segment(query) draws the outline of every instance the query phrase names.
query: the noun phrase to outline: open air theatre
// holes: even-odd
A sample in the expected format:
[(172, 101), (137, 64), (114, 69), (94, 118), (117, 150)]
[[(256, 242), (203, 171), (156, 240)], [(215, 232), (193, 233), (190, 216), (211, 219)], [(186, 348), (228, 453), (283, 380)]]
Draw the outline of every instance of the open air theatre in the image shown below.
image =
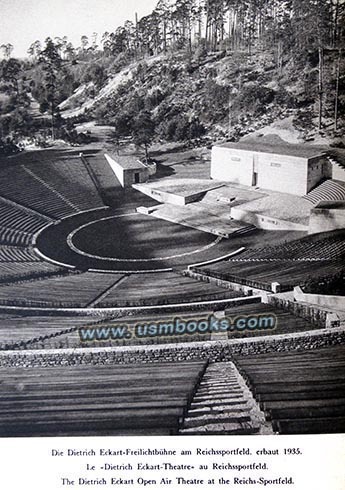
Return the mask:
[[(6, 159), (0, 172), (0, 369), (3, 381), (0, 396), (0, 436), (214, 434), (287, 434), (341, 432), (345, 430), (344, 320), (344, 296), (304, 293), (303, 286), (313, 275), (328, 278), (339, 272), (344, 262), (345, 250), (344, 231), (345, 171), (340, 159), (318, 148), (289, 145), (274, 147), (261, 143), (225, 144), (213, 147), (211, 161), (192, 160), (194, 179), (189, 178), (188, 166), (149, 165), (129, 155), (112, 155), (90, 150), (79, 152), (60, 150), (29, 152)], [(274, 314), (277, 321), (274, 331), (216, 330), (191, 335), (136, 338), (132, 326), (140, 322), (168, 321), (177, 316), (185, 321), (202, 318), (251, 317)], [(130, 335), (126, 338), (104, 338), (103, 330), (127, 323)], [(80, 328), (94, 328), (95, 338), (87, 342), (80, 339)]]

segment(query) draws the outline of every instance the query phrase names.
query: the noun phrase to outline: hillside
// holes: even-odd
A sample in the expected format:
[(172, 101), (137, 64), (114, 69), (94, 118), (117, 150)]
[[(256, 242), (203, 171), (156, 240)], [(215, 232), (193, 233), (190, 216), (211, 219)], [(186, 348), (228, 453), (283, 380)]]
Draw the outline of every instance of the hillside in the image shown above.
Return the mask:
[[(214, 139), (226, 137), (231, 140), (237, 140), (248, 133), (277, 134), (287, 141), (294, 142), (305, 140), (327, 143), (334, 140), (339, 144), (342, 131), (334, 131), (331, 96), (325, 111), (323, 131), (317, 132), (317, 73), (310, 82), (312, 70), (309, 65), (303, 70), (287, 60), (283, 70), (276, 70), (274, 62), (274, 53), (263, 50), (254, 54), (218, 52), (191, 57), (183, 55), (152, 56), (139, 61), (130, 63), (117, 73), (109, 76), (103, 87), (92, 97), (87, 96), (89, 85), (85, 84), (79, 86), (75, 93), (60, 104), (62, 117), (89, 120), (95, 120), (99, 123), (115, 126), (121, 134), (125, 133), (124, 121), (136, 117), (142, 110), (150, 112), (155, 125), (156, 138), (167, 141), (176, 141), (187, 139), (191, 121), (196, 122), (197, 128), (192, 138), (206, 134)], [(330, 71), (332, 67), (330, 61), (327, 66)]]
[(216, 139), (237, 140), (251, 133), (258, 136), (275, 134), (289, 141), (302, 141), (344, 147), (345, 72), (345, 3), (307, 0), (301, 2), (287, 2), (247, 0), (228, 2), (221, 0), (159, 0), (152, 12), (144, 17), (126, 21), (111, 32), (104, 32), (100, 38), (95, 32), (91, 39), (82, 35), (80, 46), (75, 46), (64, 36), (34, 41), (28, 50), (29, 58), (22, 60), (11, 58), (13, 46), (8, 43), (3, 45), (4, 57), (0, 62), (0, 148), (5, 144), (26, 144), (27, 137), (37, 146), (50, 145), (54, 139), (71, 144), (84, 144), (90, 141), (89, 135), (76, 132), (76, 125), (93, 122), (114, 128), (114, 143), (129, 137), (136, 146), (145, 148), (145, 154), (153, 142), (182, 142), (195, 145), (209, 144)]

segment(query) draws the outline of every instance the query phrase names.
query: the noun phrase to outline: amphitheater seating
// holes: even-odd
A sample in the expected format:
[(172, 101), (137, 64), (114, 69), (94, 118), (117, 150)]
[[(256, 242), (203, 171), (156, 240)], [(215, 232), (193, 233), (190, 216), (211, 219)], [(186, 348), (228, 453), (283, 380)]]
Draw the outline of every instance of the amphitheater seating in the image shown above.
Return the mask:
[(242, 284), (270, 291), (272, 282), (278, 282), (281, 286), (281, 290), (291, 290), (295, 286), (303, 283), (310, 278), (311, 274), (317, 271), (318, 276), (330, 276), (338, 272), (343, 266), (343, 259), (337, 260), (308, 261), (276, 262), (265, 261), (233, 262), (224, 262), (201, 268), (195, 269), (195, 271), (209, 277), (236, 282)]
[(246, 379), (256, 399), (266, 414), (267, 419), (271, 420), (274, 430), (282, 434), (325, 433), (345, 432), (345, 418), (344, 414), (345, 404), (345, 346), (341, 345), (310, 351), (254, 355), (243, 357), (235, 356), (235, 361), (242, 374)]
[(6, 300), (15, 301), (17, 298), (9, 293), (6, 288), (16, 288), (15, 284), (17, 283), (17, 288), (24, 287), (29, 289), (33, 287), (33, 281), (38, 279), (43, 280), (48, 276), (50, 277), (56, 275), (64, 275), (69, 273), (66, 270), (43, 261), (35, 262), (0, 262), (0, 287), (4, 293), (1, 299)]
[(0, 243), (21, 246), (28, 245), (31, 241), (34, 234), (49, 222), (49, 219), (45, 218), (39, 214), (31, 212), (30, 210), (4, 199), (0, 197)]
[(64, 199), (58, 192), (54, 192), (54, 188), (37, 179), (28, 167), (20, 166), (6, 169), (1, 172), (0, 189), (0, 195), (19, 203), (41, 213), (50, 218), (60, 218), (74, 213), (79, 210), (69, 202)]
[(310, 278), (311, 272), (317, 271), (318, 276), (329, 276), (339, 271), (343, 265), (345, 254), (345, 230), (336, 230), (329, 232), (308, 236), (301, 239), (274, 246), (266, 246), (254, 249), (249, 249), (225, 261), (201, 267), (193, 267), (192, 270), (207, 277), (231, 281), (250, 286), (271, 291), (271, 282), (279, 282), (283, 290), (288, 290)]
[[(30, 303), (32, 305), (39, 305), (43, 303), (48, 306), (82, 307), (88, 306), (100, 293), (114, 284), (121, 276), (114, 274), (101, 274), (85, 272), (86, 273), (68, 273), (59, 277), (40, 278), (40, 280), (0, 285), (0, 302), (8, 300), (16, 301), (20, 304)], [(39, 267), (54, 267), (47, 263), (41, 263)], [(23, 266), (27, 267), (28, 263)]]
[(330, 201), (345, 200), (345, 186), (344, 182), (339, 181), (335, 180), (327, 180), (322, 183), (303, 197), (307, 200), (313, 204), (317, 204), (321, 201)]
[(81, 158), (78, 157), (58, 158), (50, 162), (48, 167), (45, 162), (29, 167), (35, 174), (35, 175), (54, 188), (57, 192), (80, 210), (86, 210), (103, 206), (103, 202), (100, 197), (96, 188)]
[(284, 310), (277, 308), (270, 304), (258, 303), (254, 303), (252, 304), (245, 304), (226, 310), (226, 315), (232, 317), (263, 315), (269, 316), (273, 314), (276, 319), (276, 328), (272, 330), (260, 330), (258, 329), (254, 331), (232, 331), (228, 333), (228, 339), (245, 338), (272, 335), (288, 334), (290, 333), (307, 331), (319, 328), (318, 326), (312, 324), (304, 318), (298, 317)]
[(18, 230), (14, 230), (9, 228), (7, 228), (0, 226), (0, 244), (9, 244), (17, 246), (29, 246), (32, 240), (32, 235)]
[[(231, 291), (219, 289), (221, 293), (214, 293), (214, 287), (208, 284), (200, 282), (172, 273), (159, 275), (160, 281), (154, 281), (156, 275), (148, 274), (137, 276), (131, 279), (127, 292), (126, 287), (127, 276), (119, 274), (73, 273), (61, 274), (62, 270), (50, 264), (42, 262), (17, 263), (12, 262), (3, 264), (2, 271), (6, 271), (2, 281), (14, 281), (4, 284), (0, 285), (0, 303), (5, 304), (15, 304), (19, 306), (84, 307), (124, 305), (131, 301), (135, 304), (144, 297), (146, 302), (155, 304), (169, 298), (174, 289), (169, 289), (174, 278), (184, 291), (183, 283), (187, 285), (191, 295), (205, 295), (205, 298), (231, 296)], [(71, 331), (60, 336), (59, 340), (64, 347), (71, 346), (80, 346), (80, 340), (77, 332)], [(206, 340), (210, 338), (208, 334), (184, 338), (160, 340), (167, 342), (198, 340)], [(32, 336), (20, 330), (14, 335), (18, 341), (37, 337), (38, 329)], [(15, 282), (15, 277), (25, 279), (25, 275), (32, 275), (32, 280)], [(186, 301), (185, 293), (177, 297), (173, 296), (172, 300)], [(168, 286), (165, 291), (166, 296), (157, 300), (158, 294), (166, 286)], [(133, 282), (137, 285), (136, 293), (128, 294), (133, 289)], [(62, 329), (56, 329), (52, 326), (51, 333), (57, 333)], [(54, 273), (58, 276), (48, 277), (43, 276), (49, 273)], [(128, 344), (128, 341), (118, 341), (118, 343)], [(135, 278), (139, 281), (139, 285), (135, 282)], [(38, 326), (41, 318), (37, 318)], [(121, 287), (120, 294), (116, 291)], [(7, 337), (1, 339), (7, 341)]]
[(177, 434), (185, 410), (206, 367), (206, 361), (181, 362), (116, 366), (75, 366), (46, 367), (25, 369), (19, 368), (1, 368), (0, 407), (0, 437), (18, 436), (143, 435), (160, 435)]
[(260, 248), (246, 250), (237, 256), (230, 259), (231, 262), (262, 261), (291, 261), (330, 260), (345, 256), (345, 230), (337, 230), (332, 232), (318, 234), (314, 236), (310, 236), (284, 244), (276, 246), (267, 246)]
[(0, 173), (0, 195), (19, 203), (52, 218), (62, 218), (80, 211), (102, 206), (103, 203), (81, 159), (74, 158), (64, 159), (57, 159), (52, 162), (37, 162), (5, 169)]
[[(92, 317), (85, 315), (78, 316), (41, 313), (37, 313), (32, 312), (24, 314), (23, 312), (15, 313), (10, 313), (3, 311), (0, 315), (0, 349), (37, 348), (63, 348), (76, 346), (67, 340), (73, 337), (78, 327), (89, 325), (97, 325), (100, 320), (98, 317)], [(112, 314), (112, 318), (116, 315)]]
[[(213, 310), (205, 311), (193, 311), (187, 307), (182, 311), (169, 313), (163, 312), (148, 312), (137, 315), (123, 313), (117, 318), (110, 318), (99, 321), (97, 325), (89, 320), (87, 323), (91, 326), (110, 328), (128, 324), (129, 331), (133, 334), (131, 338), (121, 338), (109, 340), (92, 340), (82, 341), (77, 328), (63, 332), (57, 337), (52, 340), (48, 338), (43, 345), (48, 348), (56, 347), (63, 348), (95, 347), (104, 346), (120, 346), (176, 344), (194, 342), (204, 342), (217, 339), (212, 332), (196, 333), (189, 335), (166, 335), (150, 337), (140, 337), (135, 334), (135, 325), (151, 323), (171, 323), (176, 316), (182, 321), (186, 322), (198, 319), (205, 319), (214, 314)], [(234, 331), (225, 332), (225, 336), (230, 340), (267, 336), (272, 336), (297, 332), (304, 332), (322, 328), (318, 324), (313, 324), (302, 318), (268, 304), (254, 302), (231, 307), (226, 310), (226, 317), (233, 320), (237, 317), (249, 317), (259, 315), (265, 315), (270, 316), (274, 314), (276, 318), (276, 324), (274, 329), (262, 329)], [(32, 348), (36, 348), (36, 344), (32, 344)], [(20, 341), (20, 333), (18, 337)]]
[(153, 305), (163, 303), (187, 302), (192, 299), (196, 301), (238, 297), (242, 295), (234, 291), (216, 286), (187, 277), (174, 272), (164, 272), (166, 273), (154, 274), (150, 273), (133, 275), (129, 275), (126, 280), (113, 289), (109, 295), (98, 306), (142, 304), (143, 305)]
[(0, 246), (0, 263), (7, 262), (40, 262), (41, 260), (33, 251), (31, 248), (27, 247), (23, 248), (14, 246)]

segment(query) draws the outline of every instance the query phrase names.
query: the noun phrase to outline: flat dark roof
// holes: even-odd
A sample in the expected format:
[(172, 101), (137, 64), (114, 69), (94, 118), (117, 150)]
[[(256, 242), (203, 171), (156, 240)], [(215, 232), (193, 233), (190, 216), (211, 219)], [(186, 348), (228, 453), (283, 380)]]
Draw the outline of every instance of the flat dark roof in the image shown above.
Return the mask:
[(310, 158), (319, 156), (326, 151), (320, 148), (305, 145), (293, 144), (277, 144), (277, 145), (265, 143), (257, 142), (239, 142), (237, 143), (229, 142), (228, 142), (214, 146), (233, 149), (256, 152), (276, 154), (277, 155), (283, 155), (294, 156), (304, 158)]

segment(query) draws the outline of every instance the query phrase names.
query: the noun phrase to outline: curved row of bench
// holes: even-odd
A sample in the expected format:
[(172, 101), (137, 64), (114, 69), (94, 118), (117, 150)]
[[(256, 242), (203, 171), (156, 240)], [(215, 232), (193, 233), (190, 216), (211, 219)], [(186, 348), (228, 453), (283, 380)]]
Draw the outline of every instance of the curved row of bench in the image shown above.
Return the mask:
[(252, 249), (247, 249), (239, 255), (228, 260), (232, 262), (268, 260), (284, 261), (303, 260), (330, 260), (339, 258), (345, 256), (345, 232), (343, 231), (340, 233), (332, 234), (324, 236), (318, 240), (307, 238), (290, 242), (286, 244), (282, 244), (277, 246), (267, 246), (262, 248)]
[[(246, 355), (232, 354), (239, 374), (227, 357), (209, 364), (209, 359), (219, 350), (226, 351), (221, 346), (196, 348), (168, 348), (114, 351), (59, 352), (4, 354), (0, 369), (2, 380), (0, 388), (0, 436), (100, 435), (222, 433), (259, 433), (261, 424), (260, 407), (275, 433), (288, 434), (345, 432), (344, 408), (345, 404), (345, 345), (343, 343), (322, 348)], [(253, 404), (244, 384), (245, 378), (259, 406)]]
[(21, 262), (40, 262), (41, 260), (35, 253), (31, 247), (20, 247), (12, 246), (0, 245), (0, 263)]
[(343, 258), (333, 260), (297, 261), (266, 261), (258, 260), (238, 262), (223, 262), (210, 266), (192, 269), (203, 276), (210, 279), (214, 278), (246, 285), (257, 288), (272, 291), (272, 282), (278, 282), (281, 286), (282, 291), (290, 290), (297, 285), (305, 283), (316, 270), (319, 277), (331, 276), (340, 271), (343, 267)]
[(184, 416), (207, 365), (205, 361), (182, 362), (119, 366), (79, 366), (51, 367), (26, 370), (1, 369), (2, 383), (0, 389), (0, 437), (30, 436), (37, 436), (144, 435), (162, 435), (177, 434)]
[(61, 307), (114, 307), (139, 306), (175, 303), (180, 302), (211, 300), (241, 297), (241, 293), (210, 285), (173, 272), (162, 273), (158, 275), (149, 273), (134, 277), (129, 275), (91, 272), (67, 273), (62, 277), (44, 277), (44, 272), (61, 270), (55, 266), (45, 262), (31, 263), (16, 263), (12, 262), (4, 264), (5, 280), (12, 272), (13, 276), (36, 271), (41, 272), (42, 278), (37, 273), (37, 279), (30, 282), (14, 282), (10, 284), (0, 284), (0, 303), (5, 304), (8, 300), (21, 305), (27, 304), (32, 306), (42, 304)]
[(308, 201), (315, 205), (321, 201), (330, 201), (345, 200), (345, 187), (343, 182), (332, 180), (327, 180), (322, 183), (303, 197)]
[(16, 166), (5, 169), (1, 172), (0, 189), (0, 195), (19, 204), (53, 219), (59, 219), (80, 211), (102, 206), (103, 202), (81, 159), (77, 158), (60, 158), (56, 156), (52, 161), (35, 160), (33, 155), (33, 161), (24, 165)]
[[(165, 335), (147, 336), (141, 336), (136, 333), (135, 326), (147, 324), (171, 324), (177, 316), (185, 324), (191, 321), (204, 320), (215, 315), (210, 305), (208, 310), (195, 312), (187, 303), (182, 311), (169, 313), (161, 311), (146, 313), (139, 308), (134, 317), (132, 313), (121, 311), (104, 313), (103, 318), (88, 316), (73, 316), (69, 314), (47, 313), (31, 311), (20, 315), (5, 313), (0, 316), (0, 349), (58, 349), (87, 347), (174, 344), (196, 342), (202, 342), (219, 339), (219, 333), (212, 331), (196, 332), (180, 335), (169, 331)], [(232, 308), (226, 309), (226, 318), (234, 323), (236, 318), (268, 318), (273, 316), (276, 322), (273, 329), (262, 328), (235, 330), (230, 330), (221, 334), (222, 339), (252, 339), (269, 335), (273, 338), (278, 335), (317, 330), (323, 327), (269, 304), (253, 302), (240, 305), (234, 304)], [(132, 335), (130, 339), (120, 337), (108, 339), (102, 332), (125, 324)], [(99, 329), (83, 340), (79, 331), (80, 327), (92, 327)]]
[(345, 345), (340, 345), (323, 349), (308, 351), (271, 354), (264, 354), (244, 357), (236, 356), (235, 361), (242, 374), (247, 380), (248, 384), (266, 416), (272, 423), (273, 429), (281, 434), (330, 433), (345, 432)]

